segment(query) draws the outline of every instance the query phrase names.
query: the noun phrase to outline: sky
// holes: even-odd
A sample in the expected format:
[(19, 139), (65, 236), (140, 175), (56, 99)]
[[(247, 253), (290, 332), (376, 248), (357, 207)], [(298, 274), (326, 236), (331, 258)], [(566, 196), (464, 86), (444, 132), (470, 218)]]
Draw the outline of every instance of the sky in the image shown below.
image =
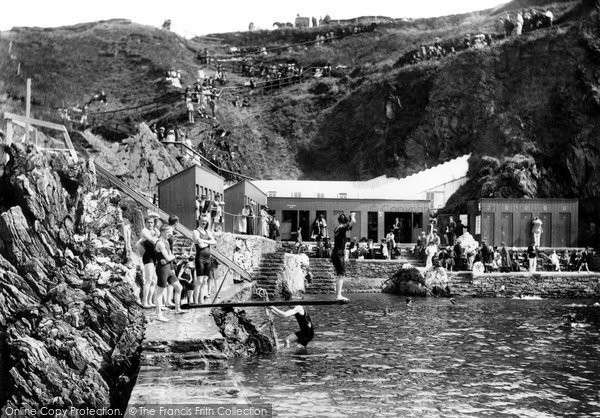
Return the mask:
[(172, 23), (171, 29), (181, 35), (187, 37), (221, 32), (242, 31), (247, 30), (250, 22), (254, 23), (256, 28), (271, 29), (273, 22), (293, 22), (296, 15), (319, 18), (329, 14), (332, 19), (344, 19), (362, 16), (377, 15), (396, 18), (405, 17), (433, 17), (485, 9), (507, 2), (502, 0), (330, 0), (305, 0), (299, 1), (281, 0), (275, 1), (269, 0), (129, 0), (3, 0), (0, 9), (0, 30), (4, 31), (16, 26), (29, 26), (50, 27), (117, 18), (128, 19), (138, 23), (160, 27), (165, 19), (170, 19)]

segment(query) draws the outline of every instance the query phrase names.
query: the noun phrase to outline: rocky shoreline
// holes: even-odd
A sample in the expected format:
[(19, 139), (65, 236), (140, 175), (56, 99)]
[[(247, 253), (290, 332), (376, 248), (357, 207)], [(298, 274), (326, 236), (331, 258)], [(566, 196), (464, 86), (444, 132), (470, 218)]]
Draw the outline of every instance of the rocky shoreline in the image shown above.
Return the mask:
[[(94, 166), (90, 162), (69, 160), (65, 155), (38, 152), (34, 146), (12, 145), (6, 149), (10, 157), (0, 181), (0, 408), (4, 411), (7, 407), (106, 408), (125, 408), (137, 376), (147, 319), (136, 301), (136, 269), (127, 262), (123, 217), (121, 207), (127, 206), (117, 191), (97, 188)], [(226, 314), (218, 321), (231, 330), (238, 324), (247, 325), (235, 315)], [(245, 351), (237, 347), (229, 350), (231, 355)], [(262, 340), (261, 345), (268, 349), (268, 344)]]

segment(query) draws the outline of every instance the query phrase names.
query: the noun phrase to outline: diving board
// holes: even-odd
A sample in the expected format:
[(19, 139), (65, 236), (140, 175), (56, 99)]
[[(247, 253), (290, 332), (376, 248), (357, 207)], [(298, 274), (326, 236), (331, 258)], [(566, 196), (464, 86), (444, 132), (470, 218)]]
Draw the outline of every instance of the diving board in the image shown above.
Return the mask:
[(211, 308), (240, 307), (257, 307), (280, 306), (295, 306), (299, 305), (306, 306), (340, 305), (348, 304), (349, 300), (291, 300), (287, 301), (260, 301), (240, 302), (218, 303), (195, 305), (191, 307), (191, 309), (200, 308)]

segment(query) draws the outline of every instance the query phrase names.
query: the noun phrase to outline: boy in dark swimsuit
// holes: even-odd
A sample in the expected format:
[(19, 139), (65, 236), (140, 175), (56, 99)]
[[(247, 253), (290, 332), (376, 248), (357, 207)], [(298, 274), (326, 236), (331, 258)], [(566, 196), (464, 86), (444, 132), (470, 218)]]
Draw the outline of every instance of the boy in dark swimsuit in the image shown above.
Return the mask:
[(352, 229), (353, 224), (356, 222), (354, 212), (350, 212), (350, 219), (343, 214), (338, 215), (338, 221), (339, 225), (334, 229), (334, 245), (331, 257), (332, 262), (335, 268), (337, 276), (336, 287), (336, 299), (341, 300), (349, 300), (342, 295), (343, 280), (346, 272), (345, 263), (345, 248), (346, 232)]
[[(282, 318), (289, 317), (294, 315), (300, 327), (300, 330), (288, 336), (285, 341), (286, 347), (289, 347), (290, 343), (296, 342), (304, 347), (314, 338), (314, 328), (308, 311), (302, 305), (296, 305), (291, 309), (285, 312), (284, 312), (277, 308), (272, 306), (268, 307), (273, 313)], [(290, 291), (284, 287), (283, 294), (285, 301), (290, 300), (292, 296)]]

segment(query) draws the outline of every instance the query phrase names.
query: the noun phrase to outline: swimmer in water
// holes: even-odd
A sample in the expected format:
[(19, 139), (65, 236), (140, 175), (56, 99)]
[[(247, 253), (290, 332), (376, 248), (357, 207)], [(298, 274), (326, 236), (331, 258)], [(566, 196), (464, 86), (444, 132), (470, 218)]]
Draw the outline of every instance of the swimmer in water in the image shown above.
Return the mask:
[[(275, 307), (271, 306), (269, 308), (274, 314), (283, 318), (294, 315), (300, 327), (300, 330), (288, 336), (285, 341), (285, 346), (289, 347), (291, 342), (296, 342), (304, 347), (314, 338), (314, 328), (308, 311), (302, 305), (297, 305), (285, 312)], [(290, 300), (292, 296), (291, 292), (285, 287), (282, 292), (285, 300)]]

